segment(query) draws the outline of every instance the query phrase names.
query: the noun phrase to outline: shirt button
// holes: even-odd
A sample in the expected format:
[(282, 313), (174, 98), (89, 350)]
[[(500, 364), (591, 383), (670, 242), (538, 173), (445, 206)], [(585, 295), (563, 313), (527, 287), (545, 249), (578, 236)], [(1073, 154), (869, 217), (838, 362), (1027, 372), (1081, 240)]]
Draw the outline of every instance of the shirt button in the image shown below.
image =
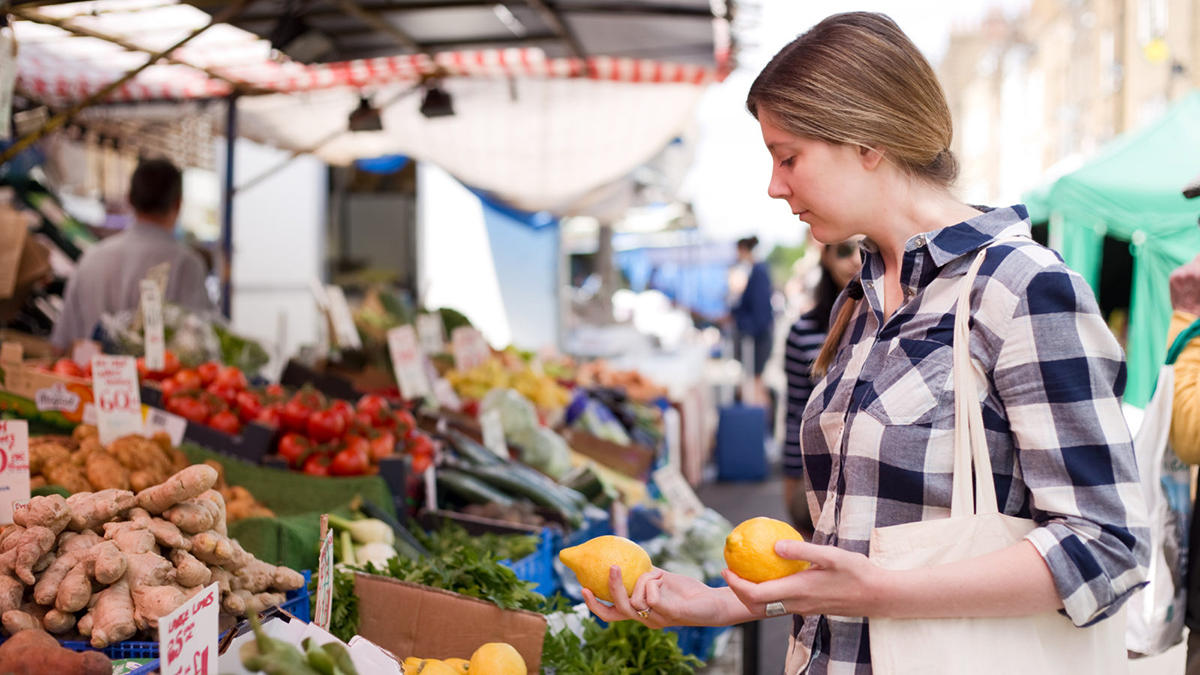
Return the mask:
[(909, 287), (906, 291), (906, 295), (910, 298), (911, 298), (915, 296), (915, 290)]
[(923, 235), (919, 235), (916, 239), (916, 242), (915, 242), (918, 247), (926, 245), (925, 244), (925, 238)]
[(872, 289), (874, 288), (874, 285), (872, 281), (867, 281), (866, 284), (867, 288)]

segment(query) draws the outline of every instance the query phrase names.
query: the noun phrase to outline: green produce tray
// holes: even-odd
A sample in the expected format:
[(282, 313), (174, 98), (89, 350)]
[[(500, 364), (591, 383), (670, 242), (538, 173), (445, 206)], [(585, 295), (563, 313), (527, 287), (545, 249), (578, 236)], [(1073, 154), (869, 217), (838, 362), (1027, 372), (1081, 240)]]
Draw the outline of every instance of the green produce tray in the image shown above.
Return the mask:
[(275, 518), (249, 518), (230, 524), (228, 533), (259, 559), (294, 569), (317, 569), (320, 538), (319, 523), (321, 513), (334, 513), (349, 517), (351, 502), (357, 497), (370, 501), (395, 518), (391, 494), (384, 480), (377, 476), (347, 478), (315, 477), (296, 472), (255, 465), (185, 443), (181, 448), (194, 464), (213, 458), (224, 465), (226, 481), (230, 484), (245, 487), (261, 502), (277, 514)]

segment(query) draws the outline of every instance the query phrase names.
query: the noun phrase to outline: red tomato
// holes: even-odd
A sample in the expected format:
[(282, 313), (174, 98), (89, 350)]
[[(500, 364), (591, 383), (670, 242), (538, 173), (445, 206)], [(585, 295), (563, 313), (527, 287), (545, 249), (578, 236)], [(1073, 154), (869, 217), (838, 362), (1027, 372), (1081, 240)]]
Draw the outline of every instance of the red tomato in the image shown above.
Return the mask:
[(329, 466), (329, 472), (336, 476), (354, 476), (363, 475), (367, 470), (370, 464), (368, 451), (364, 449), (365, 440), (360, 437), (353, 437), (363, 443), (355, 443), (338, 452), (333, 458)]
[(181, 388), (178, 382), (175, 378), (169, 378), (162, 381), (160, 384), (161, 389), (164, 400), (180, 392)]
[(279, 456), (283, 458), (292, 466), (300, 466), (301, 462), (312, 446), (308, 439), (300, 434), (292, 432), (286, 434), (280, 439), (277, 450)]
[(375, 426), (373, 419), (369, 414), (362, 412), (356, 412), (354, 417), (356, 427), (374, 428)]
[(412, 414), (406, 410), (395, 411), (396, 426), (394, 430), (399, 438), (410, 439), (416, 431), (416, 422)]
[(330, 476), (330, 471), (329, 465), (324, 458), (320, 453), (314, 453), (307, 458), (303, 465), (303, 473), (314, 476)]
[(215, 396), (223, 401), (226, 405), (231, 406), (235, 405), (239, 391), (237, 388), (220, 386), (220, 381), (215, 381), (206, 387), (205, 391)]
[(435, 448), (432, 440), (429, 436), (422, 434), (416, 434), (413, 438), (409, 440), (407, 451), (415, 457), (420, 456), (427, 456), (431, 458), (434, 456)]
[(302, 432), (307, 432), (308, 421), (313, 412), (311, 408), (304, 404), (298, 397), (294, 397), (284, 405), (281, 411), (281, 420), (284, 427), (290, 430)]
[(195, 396), (184, 394), (179, 394), (167, 400), (166, 409), (170, 412), (191, 421), (205, 424), (210, 416), (211, 411), (208, 405)]
[(389, 431), (384, 431), (369, 439), (370, 451), (370, 455), (373, 462), (377, 462), (386, 457), (390, 456), (395, 453), (396, 440), (395, 436)]
[(314, 412), (308, 417), (306, 429), (309, 437), (320, 443), (331, 441), (341, 437), (345, 432), (346, 426), (342, 417), (335, 410), (319, 410)]
[(286, 397), (286, 392), (281, 384), (270, 384), (265, 389), (265, 394), (270, 397), (275, 398)]
[(201, 389), (204, 385), (202, 378), (196, 370), (181, 370), (171, 378), (178, 384), (181, 391)]
[(84, 371), (70, 358), (60, 358), (54, 364), (51, 371), (60, 375), (72, 377), (83, 378), (85, 375)]
[(237, 367), (229, 366), (221, 369), (213, 382), (214, 385), (225, 388), (231, 388), (238, 391), (245, 390), (248, 386), (248, 382), (246, 376)]
[(281, 413), (283, 405), (278, 403), (274, 403), (263, 407), (261, 411), (254, 421), (276, 428), (282, 427)]
[(432, 456), (424, 455), (414, 455), (412, 459), (412, 467), (414, 474), (422, 474), (433, 465), (433, 460)]
[(204, 384), (202, 386), (206, 387), (214, 382), (221, 373), (221, 365), (215, 361), (209, 361), (208, 363), (202, 364), (196, 370)]
[(139, 378), (161, 381), (173, 376), (179, 372), (181, 367), (179, 359), (170, 351), (164, 351), (164, 366), (162, 370), (156, 371), (151, 371), (146, 365), (144, 357), (139, 357), (136, 362)]
[(239, 391), (235, 397), (235, 402), (239, 417), (244, 422), (249, 422), (258, 418), (263, 409), (263, 405), (259, 395), (248, 391)]
[(225, 410), (214, 414), (207, 422), (208, 426), (212, 427), (227, 434), (234, 435), (238, 435), (241, 430), (241, 424), (237, 415), (230, 411)]
[(370, 416), (373, 426), (384, 426), (389, 420), (386, 415), (391, 410), (387, 400), (380, 396), (376, 395), (365, 395), (358, 401), (356, 409), (358, 413), (364, 413)]
[(342, 418), (344, 428), (349, 429), (355, 421), (355, 409), (351, 404), (343, 400), (335, 400), (329, 408)]

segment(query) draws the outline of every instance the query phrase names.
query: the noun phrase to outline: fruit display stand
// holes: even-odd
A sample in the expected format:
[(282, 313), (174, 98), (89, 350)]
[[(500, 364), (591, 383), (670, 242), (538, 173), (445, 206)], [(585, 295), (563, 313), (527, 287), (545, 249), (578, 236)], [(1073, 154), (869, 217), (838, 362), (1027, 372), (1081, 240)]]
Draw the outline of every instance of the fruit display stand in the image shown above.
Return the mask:
[(392, 517), (396, 516), (391, 493), (386, 482), (379, 476), (346, 478), (316, 477), (229, 459), (218, 454), (193, 445), (180, 447), (194, 464), (214, 458), (224, 464), (226, 481), (244, 487), (278, 515), (274, 518), (249, 518), (229, 524), (230, 536), (239, 540), (246, 549), (262, 560), (294, 569), (314, 569), (317, 564), (317, 554), (320, 538), (320, 513), (330, 512), (345, 516), (351, 513), (351, 504), (357, 498), (370, 501)]
[(0, 394), (6, 394), (7, 405), (18, 409), (21, 416), (33, 422), (59, 427), (77, 424), (82, 421), (94, 399), (90, 380), (50, 371), (46, 363), (24, 360), (24, 347), (19, 342), (7, 341), (0, 345)]

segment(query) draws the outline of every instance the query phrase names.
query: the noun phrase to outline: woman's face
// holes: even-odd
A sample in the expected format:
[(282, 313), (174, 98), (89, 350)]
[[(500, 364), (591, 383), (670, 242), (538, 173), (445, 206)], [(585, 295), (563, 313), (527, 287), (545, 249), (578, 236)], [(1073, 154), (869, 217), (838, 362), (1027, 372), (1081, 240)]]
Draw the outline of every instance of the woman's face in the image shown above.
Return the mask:
[(821, 254), (821, 263), (828, 270), (839, 289), (843, 288), (851, 281), (861, 268), (861, 256), (858, 239), (852, 239), (837, 244), (825, 245)]
[(823, 243), (836, 243), (865, 232), (861, 224), (867, 221), (868, 208), (873, 202), (869, 167), (875, 167), (879, 158), (870, 158), (856, 146), (836, 145), (819, 140), (794, 135), (778, 127), (769, 111), (759, 110), (759, 119), (764, 141), (772, 157), (773, 167), (768, 192), (770, 197), (786, 201), (794, 214), (810, 225), (813, 237)]

